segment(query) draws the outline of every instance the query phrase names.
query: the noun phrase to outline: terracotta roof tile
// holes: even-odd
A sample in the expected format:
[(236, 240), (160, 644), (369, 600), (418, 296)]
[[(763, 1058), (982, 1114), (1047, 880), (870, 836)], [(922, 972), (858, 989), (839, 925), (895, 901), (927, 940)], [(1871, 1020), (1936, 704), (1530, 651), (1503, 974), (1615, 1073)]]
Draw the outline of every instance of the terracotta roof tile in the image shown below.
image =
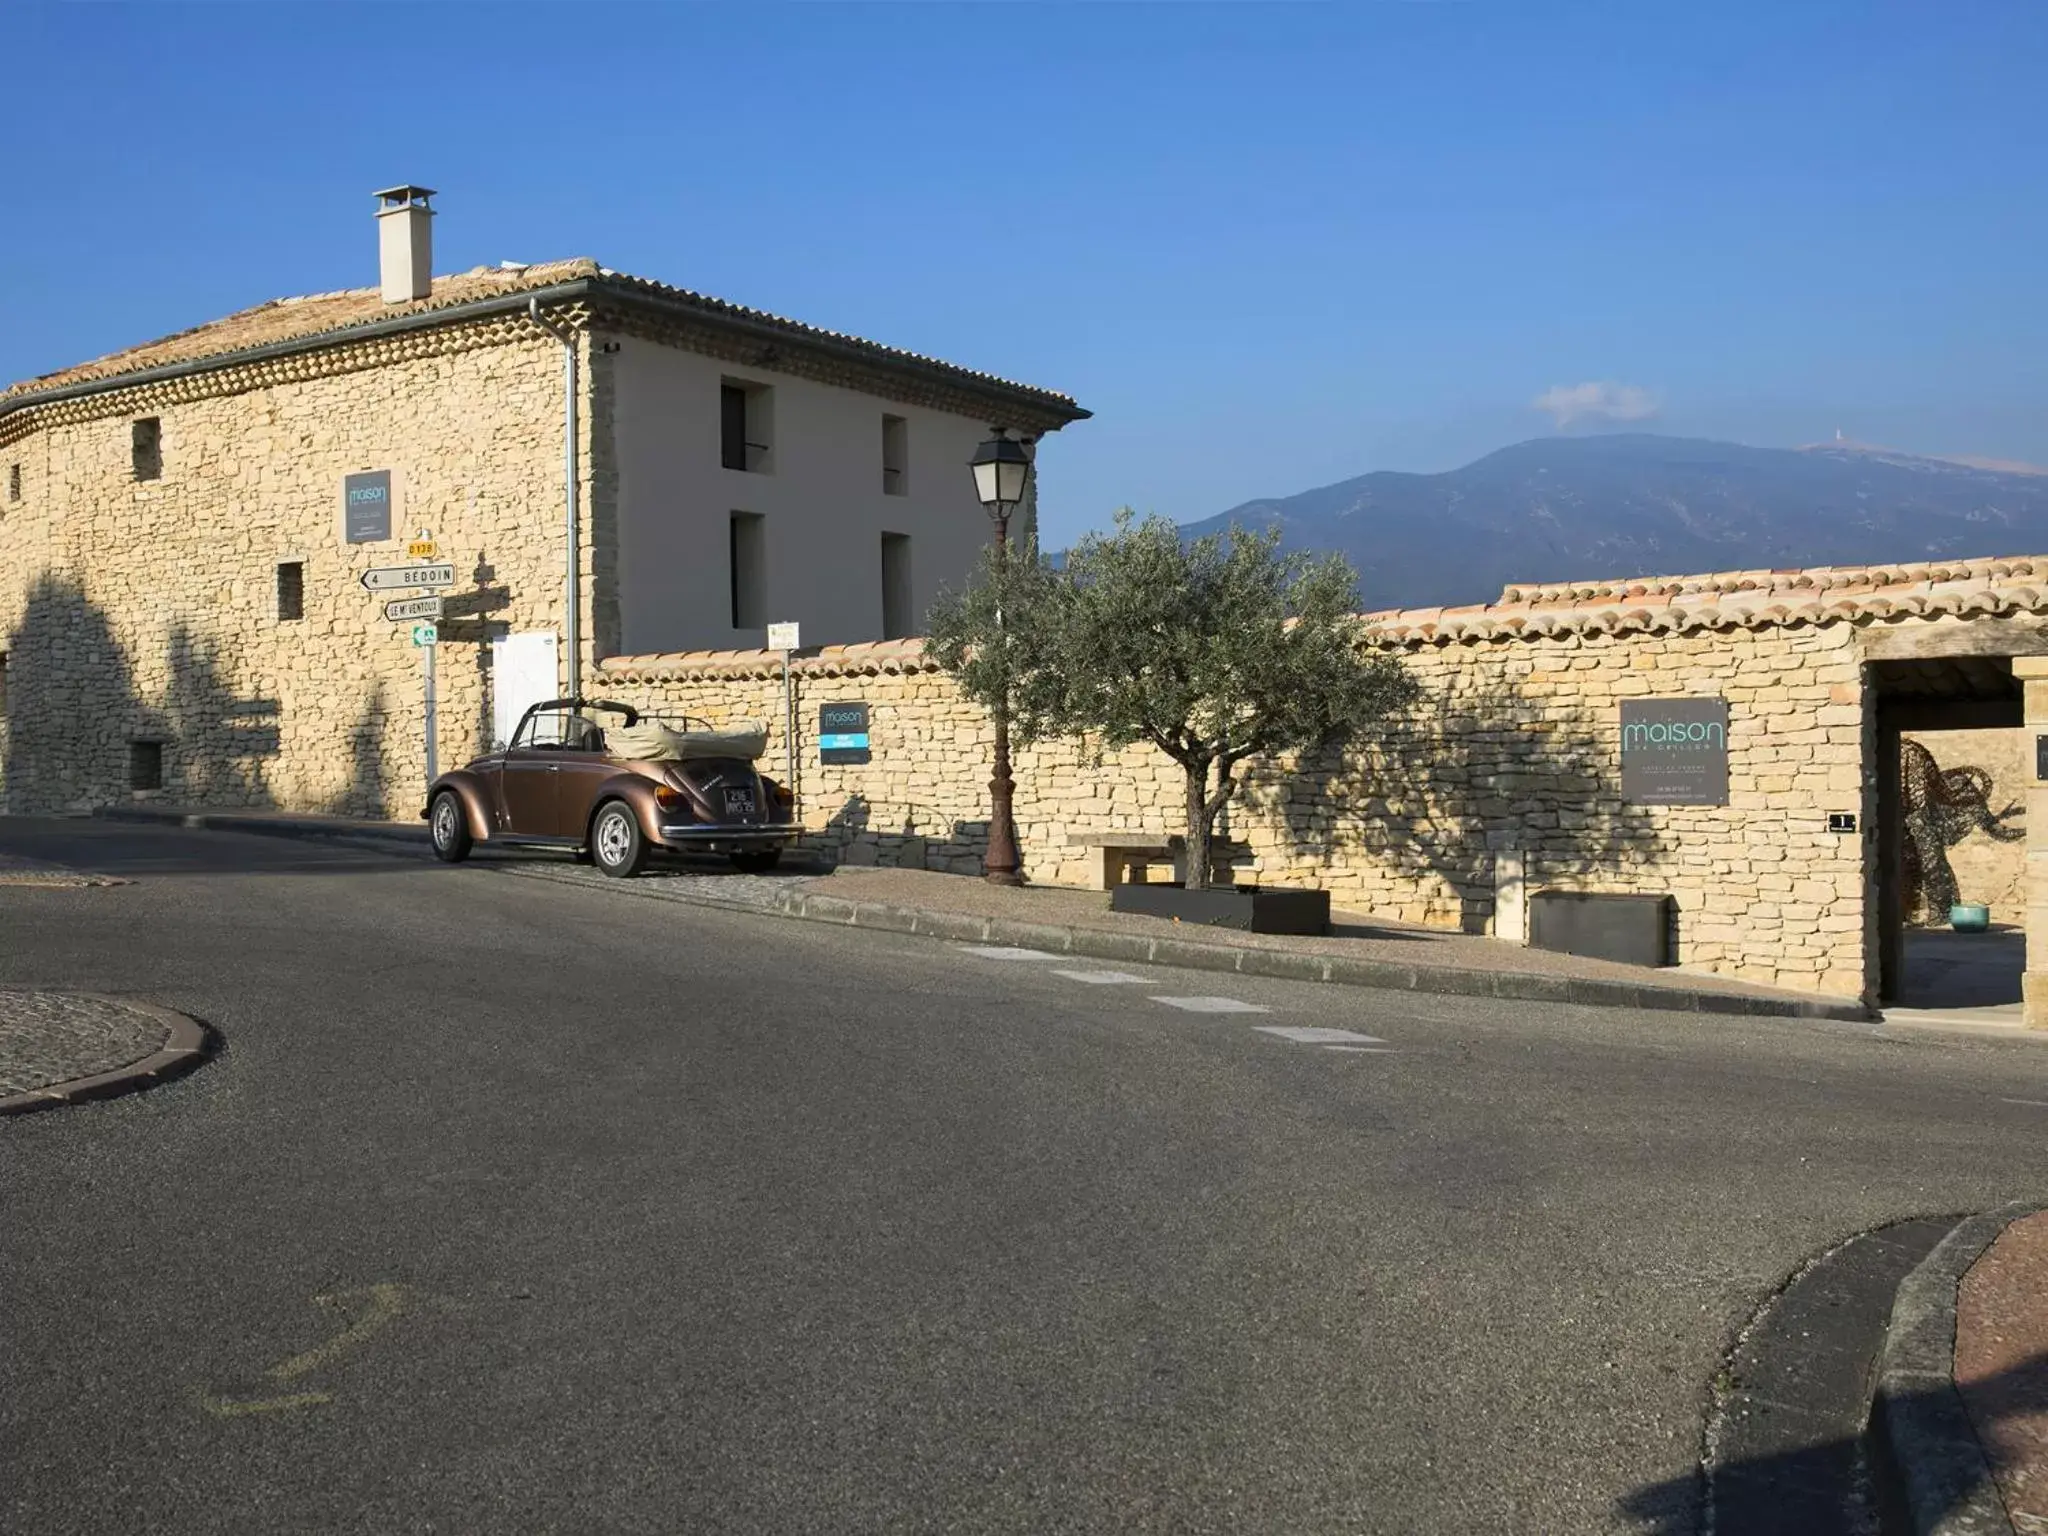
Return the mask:
[(721, 318), (855, 351), (877, 362), (938, 370), (985, 388), (1029, 394), (1078, 418), (1088, 415), (1069, 396), (648, 279), (610, 271), (588, 257), (517, 267), (481, 268), (432, 279), (429, 297), (406, 304), (385, 304), (375, 286), (273, 301), (79, 365), (14, 384), (0, 392), (0, 404), (40, 391), (121, 377), (155, 367), (222, 357), (270, 344), (329, 337), (341, 343), (353, 328), (488, 299), (519, 294), (578, 279), (590, 279), (615, 292), (678, 302), (714, 321)]

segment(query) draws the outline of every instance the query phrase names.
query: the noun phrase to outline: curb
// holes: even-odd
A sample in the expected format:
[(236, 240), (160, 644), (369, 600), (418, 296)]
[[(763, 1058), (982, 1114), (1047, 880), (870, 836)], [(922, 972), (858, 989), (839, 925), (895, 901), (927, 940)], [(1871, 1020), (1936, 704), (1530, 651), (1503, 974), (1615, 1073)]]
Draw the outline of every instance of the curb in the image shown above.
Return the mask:
[(166, 1026), (167, 1036), (164, 1045), (150, 1055), (116, 1069), (0, 1098), (0, 1116), (28, 1114), (69, 1104), (105, 1099), (148, 1088), (191, 1072), (211, 1056), (213, 1036), (205, 1026), (183, 1014), (154, 1004), (93, 993), (66, 991), (66, 996), (79, 997), (153, 1017)]
[(1953, 1377), (1958, 1291), (1962, 1278), (2010, 1222), (2046, 1209), (2041, 1202), (2016, 1202), (1960, 1222), (1900, 1285), (1891, 1316), (1871, 1418), (1873, 1440), (1889, 1462), (1914, 1536), (2012, 1536), (2013, 1528)]
[[(1765, 998), (1679, 987), (1517, 972), (1478, 971), (1340, 956), (1309, 955), (1210, 942), (1002, 919), (829, 896), (789, 893), (766, 905), (691, 897), (705, 905), (959, 941), (1010, 944), (1101, 959), (1428, 994), (1746, 1017), (1778, 1017), (1867, 1022), (1874, 1016), (1863, 1004), (1847, 1000)], [(294, 822), (232, 813), (179, 813), (146, 807), (100, 806), (92, 813), (99, 819), (304, 838), (349, 839), (418, 847), (427, 844), (426, 828)]]
[(1859, 1003), (1822, 999), (1777, 999), (1616, 981), (1413, 965), (1354, 957), (1312, 955), (1166, 937), (1018, 921), (792, 892), (765, 908), (789, 917), (969, 942), (1006, 944), (1102, 959), (1429, 994), (1753, 1017), (1790, 1017), (1868, 1022), (1872, 1014)]

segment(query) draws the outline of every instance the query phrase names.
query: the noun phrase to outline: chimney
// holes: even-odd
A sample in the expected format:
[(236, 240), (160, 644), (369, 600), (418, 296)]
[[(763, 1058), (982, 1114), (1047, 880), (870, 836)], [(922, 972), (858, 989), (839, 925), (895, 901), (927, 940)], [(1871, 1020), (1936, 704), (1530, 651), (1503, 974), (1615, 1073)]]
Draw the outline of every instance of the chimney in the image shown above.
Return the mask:
[(427, 201), (435, 194), (433, 190), (406, 184), (376, 192), (380, 202), (378, 211), (381, 297), (385, 304), (399, 304), (427, 297), (431, 288), (432, 239), (430, 221), (434, 214)]

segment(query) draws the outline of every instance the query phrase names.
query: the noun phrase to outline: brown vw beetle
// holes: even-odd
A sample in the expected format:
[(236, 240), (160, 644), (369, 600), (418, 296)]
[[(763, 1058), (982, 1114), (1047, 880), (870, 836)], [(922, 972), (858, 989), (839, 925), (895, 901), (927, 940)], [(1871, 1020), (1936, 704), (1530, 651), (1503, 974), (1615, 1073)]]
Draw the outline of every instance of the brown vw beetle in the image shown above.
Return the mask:
[(576, 698), (542, 701), (525, 711), (511, 743), (433, 781), (423, 811), (437, 858), (454, 863), (482, 842), (572, 849), (613, 877), (638, 874), (654, 848), (725, 853), (740, 870), (758, 872), (772, 868), (797, 834), (791, 794), (754, 767), (766, 744), (761, 731), (717, 732), (691, 719), (675, 730), (622, 703)]

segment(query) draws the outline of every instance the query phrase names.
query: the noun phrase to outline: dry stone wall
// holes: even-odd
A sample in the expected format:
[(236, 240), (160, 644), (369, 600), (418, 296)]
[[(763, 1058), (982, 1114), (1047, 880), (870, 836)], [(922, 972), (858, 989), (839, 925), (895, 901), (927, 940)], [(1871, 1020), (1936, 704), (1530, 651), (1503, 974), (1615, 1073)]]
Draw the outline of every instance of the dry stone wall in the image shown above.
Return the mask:
[[(100, 414), (15, 431), (0, 460), (24, 465), (22, 501), (0, 503), (0, 636), (7, 653), (3, 792), (10, 811), (44, 811), (129, 799), (132, 742), (161, 742), (164, 802), (317, 809), (369, 815), (413, 814), (424, 786), (421, 655), (358, 579), (365, 568), (402, 562), (406, 535), (429, 526), (459, 575), (439, 657), (441, 762), (477, 751), (490, 731), (489, 635), (562, 626), (561, 345), (538, 335), (352, 370), (339, 352), (312, 376), (198, 398), (132, 389), (93, 398)], [(390, 469), (396, 506), (390, 542), (344, 543), (341, 512), (344, 474)], [(161, 421), (161, 477), (135, 479), (130, 422), (153, 415)], [(277, 566), (303, 561), (304, 618), (277, 617)]]
[[(1530, 888), (1675, 895), (1677, 963), (1764, 983), (1849, 995), (1865, 992), (1875, 903), (1866, 901), (1862, 852), (1873, 821), (1863, 676), (1849, 624), (1663, 634), (1579, 635), (1415, 646), (1400, 652), (1425, 691), (1421, 707), (1329, 760), (1256, 764), (1227, 817), (1227, 835), (1249, 846), (1255, 879), (1328, 887), (1339, 905), (1428, 924), (1494, 931), (1497, 857), (1519, 851)], [(819, 841), (849, 861), (976, 872), (986, 829), (990, 723), (909, 647), (878, 655), (852, 647), (797, 661), (793, 676), (802, 816)], [(1148, 746), (1098, 754), (1089, 744), (1057, 741), (1016, 752), (1016, 814), (1027, 876), (1042, 883), (1085, 884), (1095, 853), (1077, 838), (1118, 831), (1165, 834), (1181, 828), (1180, 769)], [(1728, 806), (1635, 806), (1620, 798), (1619, 702), (1646, 697), (1724, 698), (1730, 710)], [(724, 725), (752, 719), (771, 728), (770, 769), (785, 772), (780, 670), (765, 653), (702, 658), (614, 658), (599, 669), (613, 695)], [(816, 748), (818, 706), (842, 701), (869, 704), (873, 761), (861, 766), (823, 766)], [(1829, 812), (1856, 814), (1856, 834), (1829, 832)]]

